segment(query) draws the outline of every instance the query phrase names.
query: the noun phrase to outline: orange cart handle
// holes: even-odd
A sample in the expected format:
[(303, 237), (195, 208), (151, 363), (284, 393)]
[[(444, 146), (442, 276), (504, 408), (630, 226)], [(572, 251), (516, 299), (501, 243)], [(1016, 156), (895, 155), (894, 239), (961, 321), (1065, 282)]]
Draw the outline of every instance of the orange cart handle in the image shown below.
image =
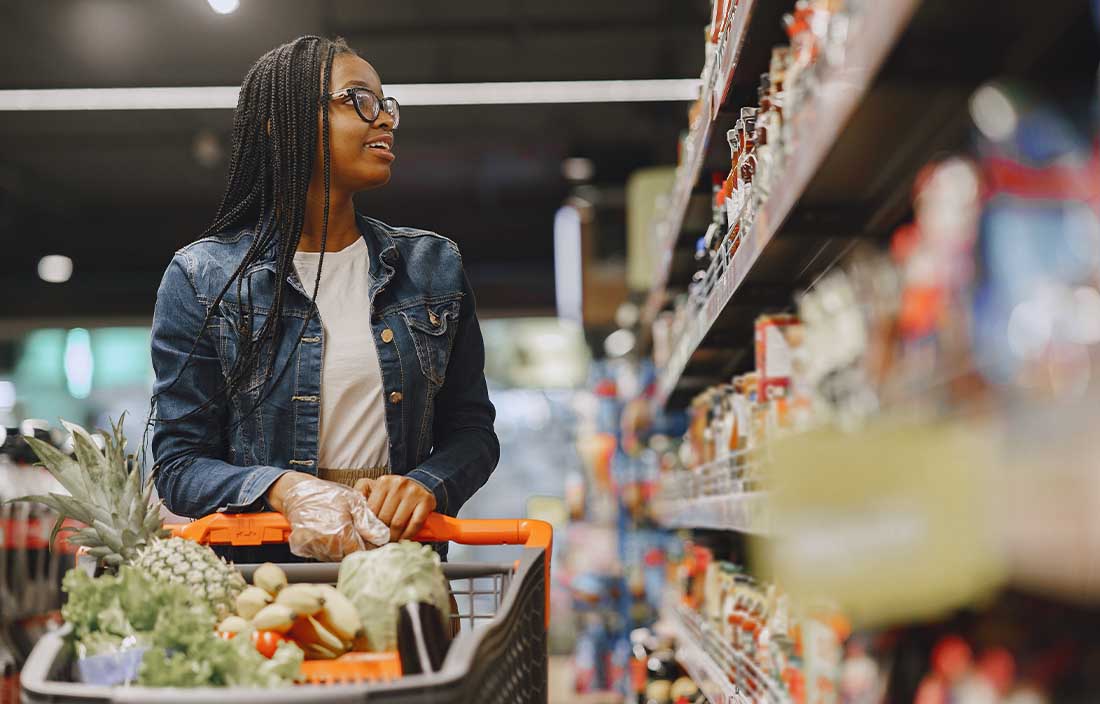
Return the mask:
[[(546, 522), (528, 519), (459, 519), (433, 512), (427, 518), (423, 527), (415, 539), (421, 542), (451, 541), (468, 545), (521, 545), (534, 548), (542, 548), (549, 552), (552, 545), (552, 527)], [(266, 513), (237, 514), (219, 513), (209, 515), (190, 523), (165, 525), (173, 535), (209, 545), (254, 546), (287, 542), (291, 529), (290, 524), (282, 514), (270, 512)]]

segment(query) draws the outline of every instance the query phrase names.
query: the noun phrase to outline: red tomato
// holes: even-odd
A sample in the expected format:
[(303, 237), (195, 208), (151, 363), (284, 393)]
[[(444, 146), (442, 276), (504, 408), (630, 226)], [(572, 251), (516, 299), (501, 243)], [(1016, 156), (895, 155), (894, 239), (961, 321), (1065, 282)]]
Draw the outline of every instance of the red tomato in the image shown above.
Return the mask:
[(273, 657), (278, 645), (287, 639), (282, 634), (275, 631), (265, 630), (253, 631), (252, 637), (253, 642), (257, 650), (263, 655), (268, 658)]

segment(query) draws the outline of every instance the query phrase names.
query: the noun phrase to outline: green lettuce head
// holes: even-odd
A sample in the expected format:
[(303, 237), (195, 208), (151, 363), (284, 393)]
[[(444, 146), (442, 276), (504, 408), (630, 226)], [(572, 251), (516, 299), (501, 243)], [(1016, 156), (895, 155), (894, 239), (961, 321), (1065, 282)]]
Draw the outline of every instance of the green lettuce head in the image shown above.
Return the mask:
[(370, 550), (355, 553), (344, 558), (339, 569), (338, 589), (352, 601), (361, 616), (372, 651), (396, 651), (398, 614), (400, 608), (410, 603), (426, 602), (438, 607), (447, 623), (450, 617), (449, 589), (443, 573), (439, 556), (428, 546), (408, 541), (401, 541)]

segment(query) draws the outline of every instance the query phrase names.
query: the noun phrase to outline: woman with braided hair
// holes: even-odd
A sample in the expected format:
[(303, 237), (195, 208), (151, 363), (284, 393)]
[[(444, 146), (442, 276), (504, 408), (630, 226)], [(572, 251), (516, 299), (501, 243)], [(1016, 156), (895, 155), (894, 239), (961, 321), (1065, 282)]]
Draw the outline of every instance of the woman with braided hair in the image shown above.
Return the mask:
[(306, 35), (262, 55), (244, 78), (235, 115), (226, 189), (212, 224), (200, 238), (175, 253), (159, 287), (152, 329), (152, 357), (156, 377), (151, 418), (156, 486), (171, 511), (193, 517), (216, 512), (281, 511), (291, 520), (291, 550), (306, 557), (332, 561), (361, 548), (415, 535), (432, 510), (454, 515), (494, 470), (500, 453), (484, 376), (484, 350), (473, 298), (456, 244), (440, 235), (417, 229), (393, 227), (355, 212), (353, 194), (388, 183), (400, 110), (396, 100), (385, 96), (377, 71), (342, 41)]

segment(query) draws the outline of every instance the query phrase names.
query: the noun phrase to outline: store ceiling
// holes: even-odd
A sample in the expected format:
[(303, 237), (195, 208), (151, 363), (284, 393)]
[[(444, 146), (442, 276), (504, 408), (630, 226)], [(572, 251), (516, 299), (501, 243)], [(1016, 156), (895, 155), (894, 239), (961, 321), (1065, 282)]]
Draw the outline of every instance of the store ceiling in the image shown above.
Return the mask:
[[(3, 3), (0, 7), (0, 89), (37, 88), (236, 85), (253, 60), (272, 46), (301, 34), (342, 35), (377, 67), (385, 83), (676, 78), (698, 76), (702, 62), (702, 32), (709, 13), (707, 0), (468, 0), (464, 2), (388, 0), (243, 0), (236, 14), (217, 16), (203, 0), (56, 0)], [(0, 239), (3, 243), (0, 316), (2, 322), (141, 318), (151, 313), (157, 282), (173, 251), (197, 236), (211, 216), (221, 190), (225, 163), (203, 165), (196, 157), (196, 139), (210, 132), (225, 146), (231, 122), (230, 110), (0, 113)], [(686, 120), (683, 103), (406, 108), (397, 144), (398, 159), (390, 186), (362, 196), (363, 211), (394, 223), (434, 229), (460, 242), (483, 311), (499, 316), (553, 311), (552, 220), (569, 188), (559, 169), (564, 157), (583, 156), (595, 161), (595, 183), (619, 186), (636, 167), (675, 162), (676, 136)], [(47, 253), (64, 253), (75, 260), (74, 276), (67, 284), (45, 284), (37, 279), (36, 261)]]

